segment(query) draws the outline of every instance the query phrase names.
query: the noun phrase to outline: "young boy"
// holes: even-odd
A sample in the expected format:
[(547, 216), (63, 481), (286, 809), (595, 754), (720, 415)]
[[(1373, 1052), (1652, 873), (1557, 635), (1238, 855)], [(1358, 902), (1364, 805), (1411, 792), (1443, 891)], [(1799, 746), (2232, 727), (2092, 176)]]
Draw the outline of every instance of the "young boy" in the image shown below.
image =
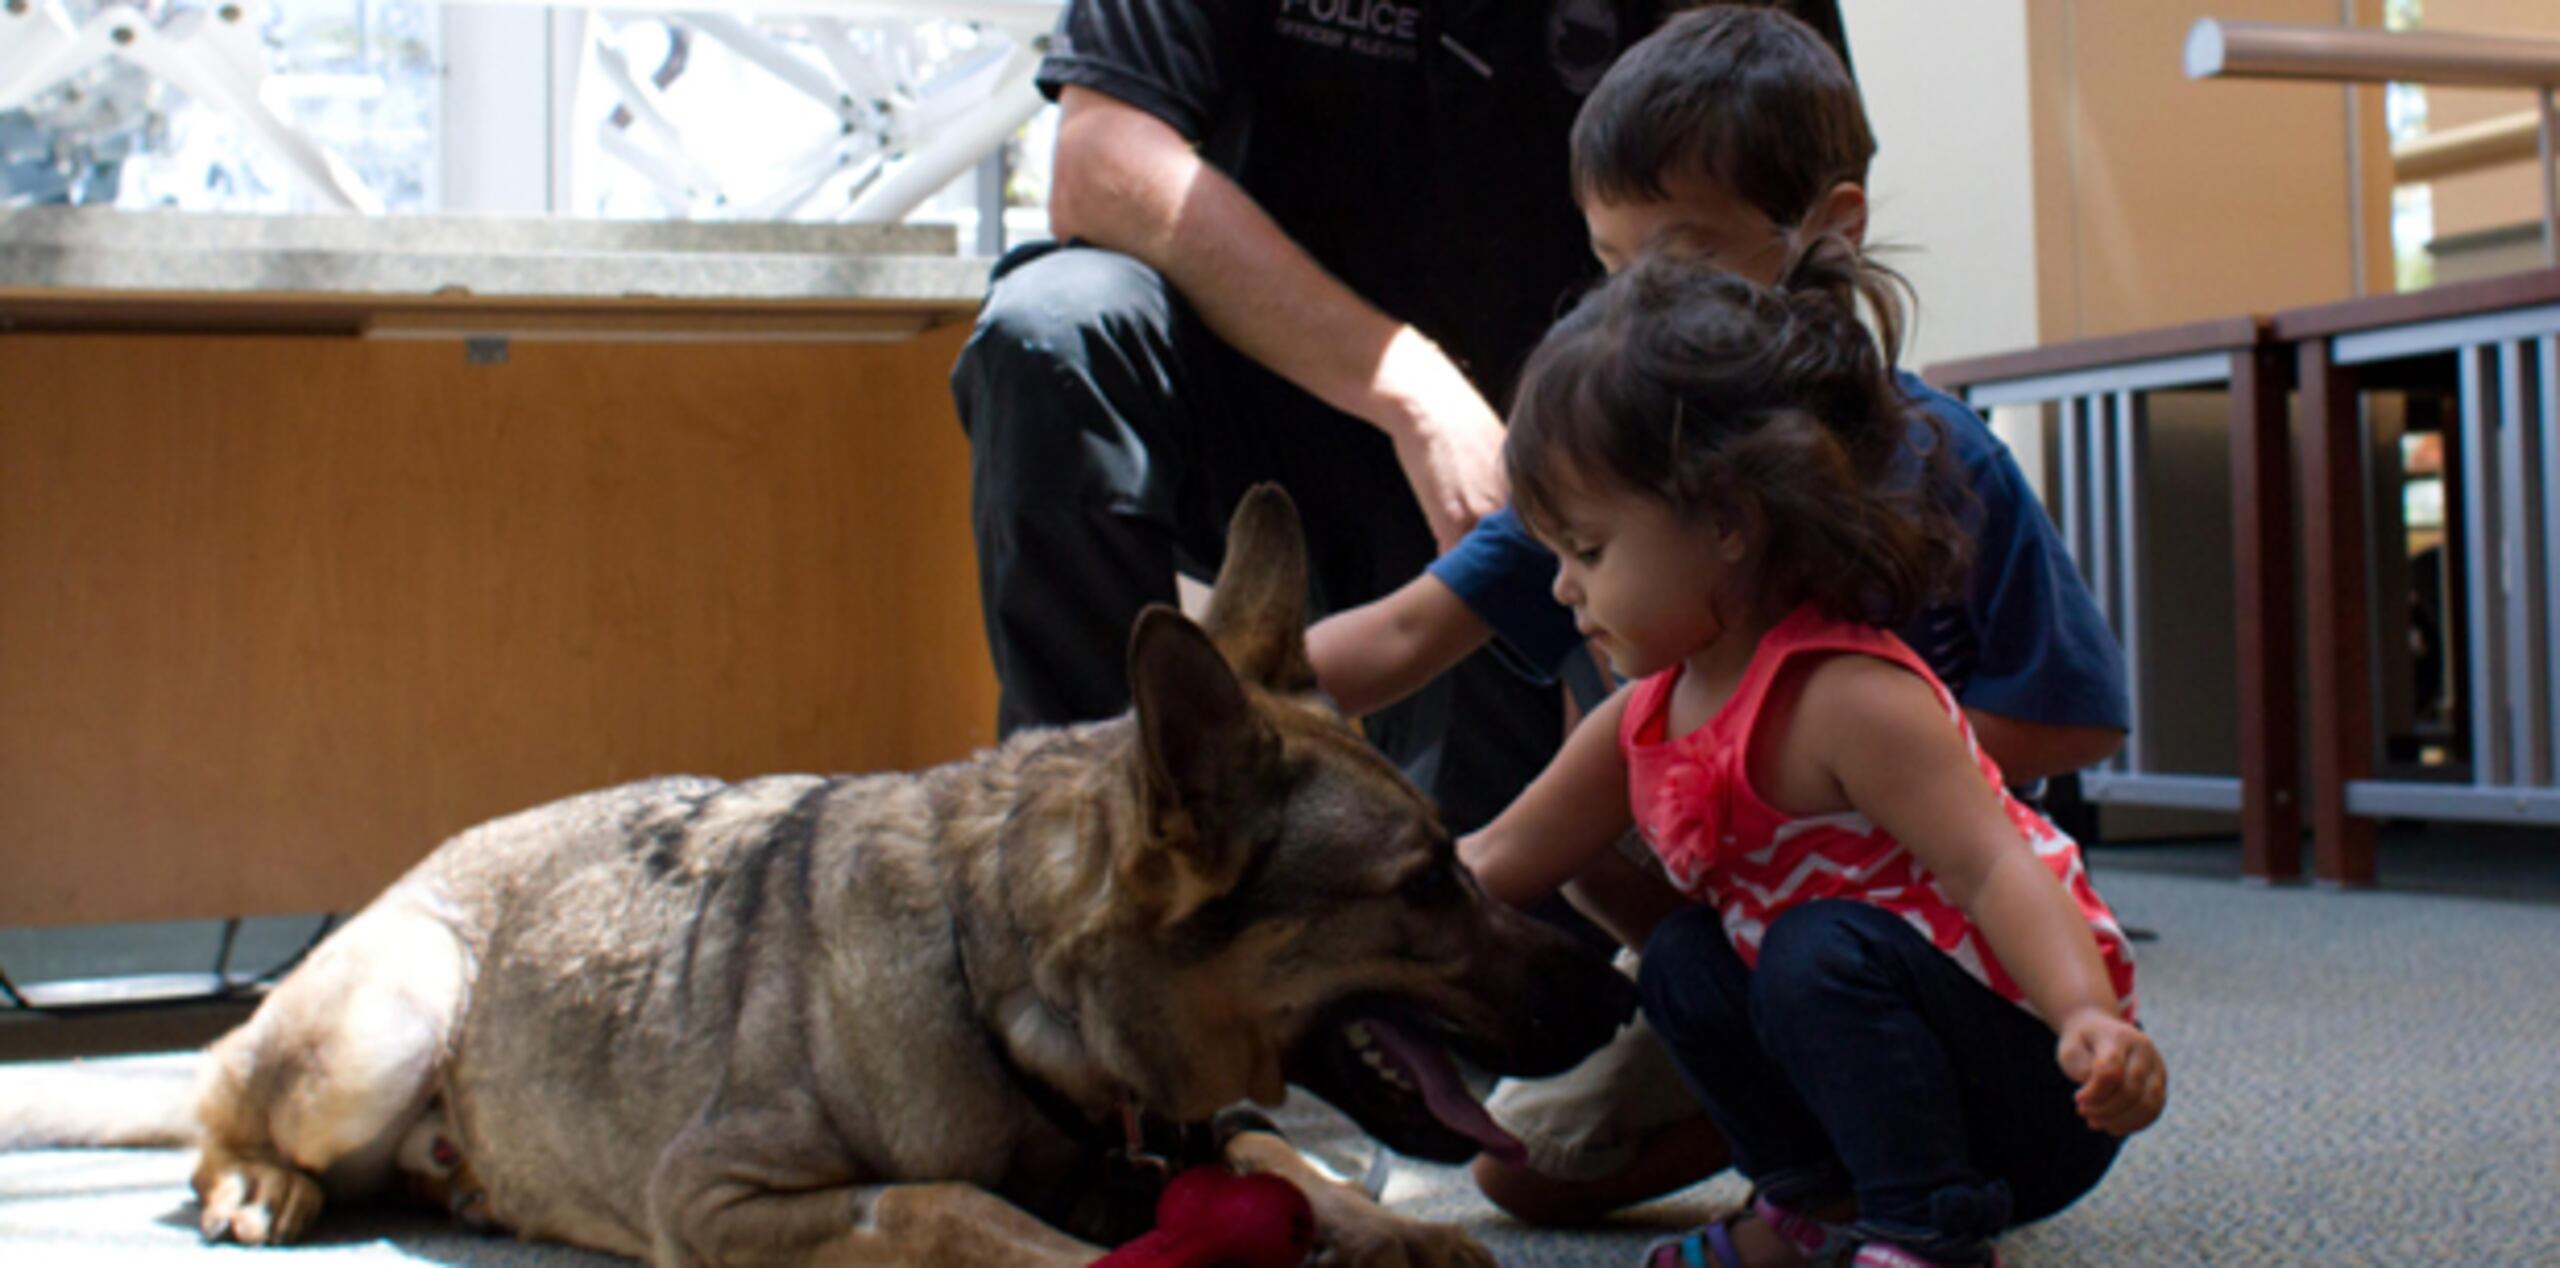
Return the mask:
[[(1573, 183), (1598, 256), (1612, 272), (1650, 248), (1690, 251), (1763, 283), (1774, 280), (1798, 236), (1834, 232), (1860, 242), (1866, 227), (1865, 177), (1875, 147), (1856, 86), (1841, 59), (1808, 27), (1772, 10), (1717, 6), (1676, 18), (1626, 52), (1587, 98), (1572, 132)], [(1972, 490), (1973, 571), (1962, 593), (1898, 632), (1959, 696), (1981, 745), (2022, 786), (2097, 763), (2118, 748), (2129, 722), (2120, 649), (2014, 460), (1970, 409), (1905, 373), (1898, 378), (1913, 404), (1941, 420)], [(1489, 1199), (1530, 1223), (1576, 1223), (1699, 1180), (1726, 1165), (1727, 1151), (1658, 1044), (1640, 1024), (1575, 1071), (1552, 1081), (1505, 1084), (1488, 1106), (1530, 1149), (1528, 1169), (1479, 1158), (1474, 1177)], [(1582, 652), (1569, 613), (1550, 596), (1556, 561), (1507, 510), (1488, 517), (1425, 574), (1381, 600), (1331, 616), (1308, 631), (1308, 649), (1323, 687), (1354, 716), (1404, 696), (1491, 639), (1517, 670), (1552, 681)], [(1586, 872), (1567, 893), (1628, 947), (1641, 947), (1654, 922), (1682, 902), (1639, 851)]]

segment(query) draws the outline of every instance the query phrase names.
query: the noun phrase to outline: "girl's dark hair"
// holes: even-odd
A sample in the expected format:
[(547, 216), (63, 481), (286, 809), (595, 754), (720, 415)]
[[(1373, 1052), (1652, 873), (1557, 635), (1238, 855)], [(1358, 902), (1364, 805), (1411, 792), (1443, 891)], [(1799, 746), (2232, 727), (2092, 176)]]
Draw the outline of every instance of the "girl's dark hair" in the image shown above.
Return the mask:
[(1856, 82), (1839, 52), (1808, 24), (1773, 8), (1720, 4), (1676, 16), (1626, 51), (1594, 88), (1577, 116), (1570, 138), (1573, 185), (1578, 195), (1615, 203), (1660, 202), (1669, 197), (1666, 181), (1681, 175), (1700, 177), (1748, 202), (1781, 226), (1799, 225), (1827, 191), (1841, 183), (1864, 185), (1876, 145)]
[[(1618, 486), (1666, 505), (1685, 520), (1742, 528), (1758, 548), (1760, 595), (1777, 614), (1810, 600), (1833, 618), (1897, 627), (1949, 591), (1967, 561), (1962, 521), (1969, 498), (1940, 420), (1911, 404), (1892, 377), (1908, 288), (1898, 274), (1865, 259), (1845, 239), (1829, 234), (1799, 248), (1777, 286), (1764, 286), (1670, 252), (1651, 252), (1595, 289), (1550, 331), (1526, 363), (1504, 449), (1516, 508), (1530, 525), (1554, 538), (1566, 497), (1595, 484)], [(1859, 321), (1861, 299), (1875, 315), (1877, 335)]]

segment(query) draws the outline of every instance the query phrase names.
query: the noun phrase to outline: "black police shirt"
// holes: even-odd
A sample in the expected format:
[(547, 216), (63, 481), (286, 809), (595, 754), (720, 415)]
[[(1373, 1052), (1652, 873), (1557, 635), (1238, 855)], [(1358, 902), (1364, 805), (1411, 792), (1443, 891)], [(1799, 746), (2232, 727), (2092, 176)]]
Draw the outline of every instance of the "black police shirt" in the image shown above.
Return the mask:
[[(1659, 22), (1663, 0), (1072, 0), (1037, 78), (1052, 99), (1068, 84), (1094, 90), (1154, 114), (1193, 142), (1335, 276), (1384, 312), (1416, 326), (1443, 346), (1499, 408), (1528, 349), (1598, 272), (1568, 178), (1568, 132), (1582, 99), (1620, 52)], [(1812, 0), (1791, 6), (1840, 46), (1836, 0)]]
[(1066, 84), (1092, 89), (1152, 113), (1197, 144), (1329, 272), (1386, 313), (1417, 326), (1443, 346), (1499, 407), (1525, 353), (1596, 271), (1570, 187), (1566, 136), (1582, 97), (1623, 47), (1651, 27), (1653, 3), (1639, 0), (1080, 0), (1069, 6), (1037, 79), (1052, 98)]

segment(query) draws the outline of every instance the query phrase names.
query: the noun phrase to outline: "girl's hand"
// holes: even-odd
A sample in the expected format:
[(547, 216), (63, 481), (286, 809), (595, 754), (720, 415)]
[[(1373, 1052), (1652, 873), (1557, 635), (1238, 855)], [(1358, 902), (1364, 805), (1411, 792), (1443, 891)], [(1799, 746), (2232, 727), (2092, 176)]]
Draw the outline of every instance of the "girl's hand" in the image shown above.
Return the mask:
[(2056, 1060), (2065, 1074), (2080, 1084), (2075, 1100), (2079, 1113), (2092, 1128), (2121, 1136), (2144, 1129), (2159, 1117), (2166, 1100), (2166, 1072), (2164, 1060), (2146, 1033), (2119, 1017), (2095, 1008), (2075, 1013), (2061, 1028)]

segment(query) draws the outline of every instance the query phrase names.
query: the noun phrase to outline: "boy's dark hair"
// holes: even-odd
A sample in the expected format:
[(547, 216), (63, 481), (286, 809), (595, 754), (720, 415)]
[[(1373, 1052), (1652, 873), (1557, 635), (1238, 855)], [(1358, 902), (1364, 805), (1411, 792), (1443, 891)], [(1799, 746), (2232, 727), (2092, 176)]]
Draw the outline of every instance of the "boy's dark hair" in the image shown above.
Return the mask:
[(1526, 363), (1503, 449), (1517, 511), (1544, 536), (1557, 537), (1564, 501), (1580, 486), (1615, 486), (1654, 499), (1684, 518), (1744, 529), (1760, 557), (1759, 595), (1779, 615), (1808, 600), (1833, 617), (1895, 628), (1948, 592), (1967, 562), (1963, 484), (1941, 421), (1912, 405), (1892, 378), (1890, 354), (1858, 319), (1863, 297), (1889, 341), (1898, 334), (1904, 282), (1835, 235), (1824, 235), (1798, 254), (1776, 286), (1764, 286), (1673, 253), (1650, 253), (1594, 289), (1550, 331)]
[(1863, 185), (1876, 148), (1856, 83), (1841, 57), (1812, 27), (1782, 11), (1724, 3), (1677, 15), (1626, 51), (1589, 94), (1570, 133), (1572, 177), (1576, 194), (1616, 203), (1665, 201), (1668, 181), (1683, 175), (1702, 177), (1753, 205), (1784, 230), (1796, 228), (1825, 192), (1841, 182)]

